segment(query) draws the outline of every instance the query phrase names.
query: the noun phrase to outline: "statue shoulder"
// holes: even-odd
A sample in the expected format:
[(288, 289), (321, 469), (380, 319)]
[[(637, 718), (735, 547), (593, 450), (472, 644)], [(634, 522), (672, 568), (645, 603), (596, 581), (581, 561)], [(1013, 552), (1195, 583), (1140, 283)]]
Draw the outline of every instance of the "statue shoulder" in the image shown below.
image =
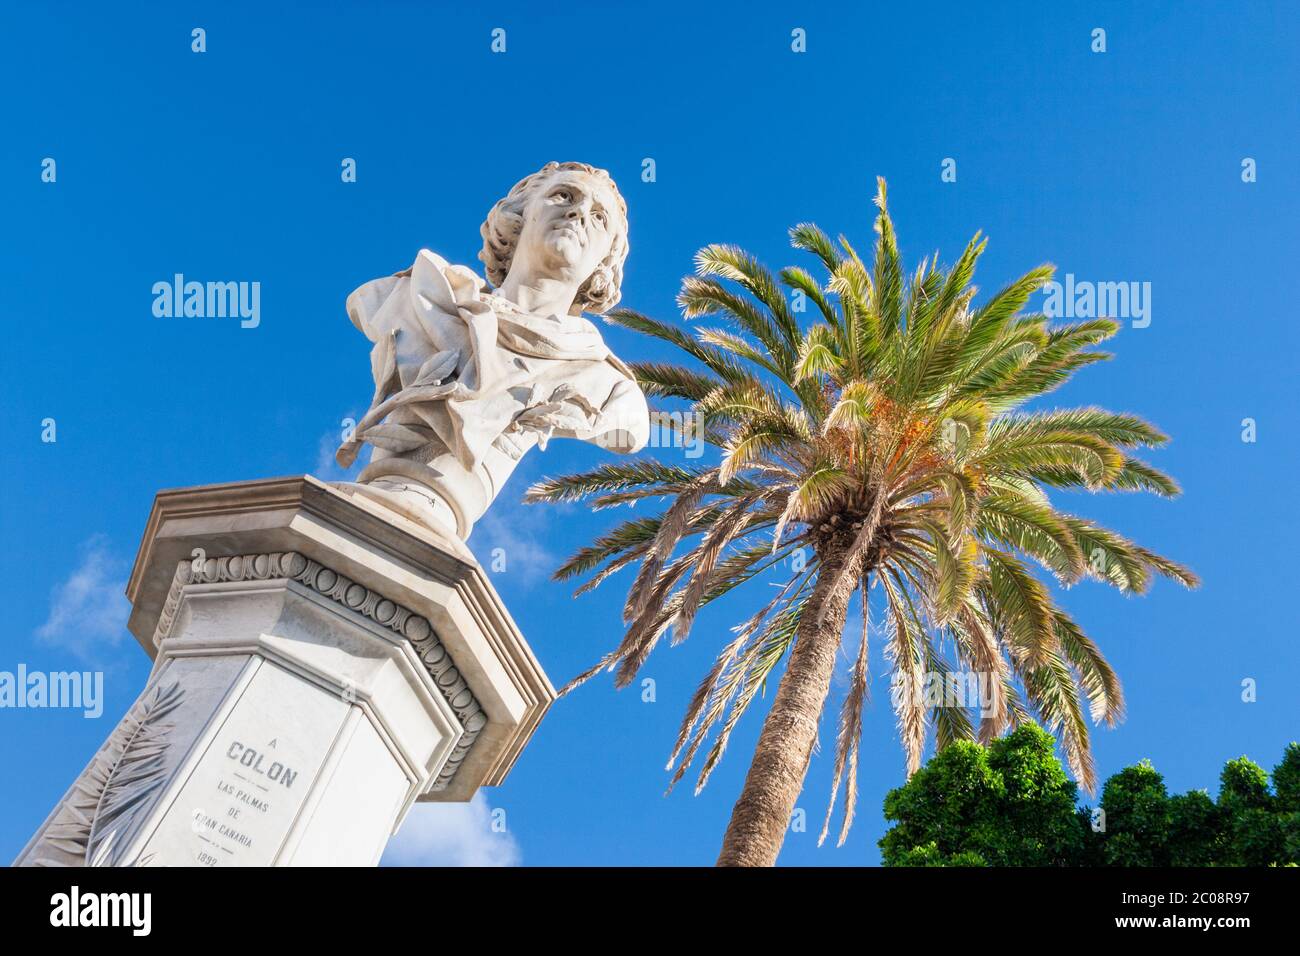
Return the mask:
[(636, 382), (635, 374), (631, 368), (617, 356), (612, 351), (606, 357), (606, 361), (618, 374), (618, 375), (639, 392), (640, 390), (639, 386)]
[(485, 280), (467, 266), (449, 263), (446, 259), (428, 249), (421, 249), (410, 269), (406, 271), (411, 283), (413, 296), (419, 296), (440, 307), (444, 311), (455, 314), (457, 306), (475, 300), (486, 287)]
[(393, 294), (404, 290), (413, 298), (417, 296), (447, 312), (454, 314), (458, 304), (474, 297), (486, 286), (484, 280), (466, 266), (453, 264), (438, 254), (428, 249), (421, 249), (411, 266), (394, 274), (369, 281), (349, 294), (346, 305), (349, 316), (355, 326), (365, 333), (369, 318), (379, 311)]
[(407, 281), (404, 275), (400, 273), (395, 275), (372, 280), (355, 289), (347, 298), (345, 306), (348, 315), (354, 326), (371, 338), (368, 327), (370, 319), (381, 309), (397, 288)]

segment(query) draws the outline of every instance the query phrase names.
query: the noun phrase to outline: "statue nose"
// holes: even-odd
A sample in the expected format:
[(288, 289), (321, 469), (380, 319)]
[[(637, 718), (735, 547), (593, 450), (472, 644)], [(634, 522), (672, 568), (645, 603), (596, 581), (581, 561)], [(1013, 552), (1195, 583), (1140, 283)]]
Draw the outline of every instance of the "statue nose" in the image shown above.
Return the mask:
[(566, 214), (566, 218), (579, 221), (584, 222), (590, 213), (592, 202), (590, 197), (583, 196), (571, 205)]

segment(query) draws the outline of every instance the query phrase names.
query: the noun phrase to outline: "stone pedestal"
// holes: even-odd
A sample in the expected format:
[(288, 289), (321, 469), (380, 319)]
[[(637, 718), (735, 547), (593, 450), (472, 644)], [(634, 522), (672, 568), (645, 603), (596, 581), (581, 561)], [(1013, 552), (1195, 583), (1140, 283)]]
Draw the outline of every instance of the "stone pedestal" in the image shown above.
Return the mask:
[(551, 701), (555, 692), (475, 559), (458, 539), (440, 536), (360, 494), (306, 476), (159, 492), (127, 590), (133, 607), (129, 628), (155, 661), (146, 689), (19, 856), (16, 865), (373, 865), (416, 800), (468, 800), (480, 786), (500, 784)]

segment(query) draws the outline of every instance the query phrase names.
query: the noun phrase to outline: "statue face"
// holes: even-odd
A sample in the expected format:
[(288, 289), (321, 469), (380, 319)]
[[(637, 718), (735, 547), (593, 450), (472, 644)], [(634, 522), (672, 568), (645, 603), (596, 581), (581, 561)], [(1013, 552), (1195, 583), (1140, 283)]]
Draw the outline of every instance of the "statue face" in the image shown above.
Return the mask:
[(533, 194), (523, 211), (524, 221), (509, 272), (517, 278), (545, 277), (582, 284), (610, 253), (616, 234), (626, 229), (616, 196), (604, 181), (581, 170), (560, 170), (553, 173)]

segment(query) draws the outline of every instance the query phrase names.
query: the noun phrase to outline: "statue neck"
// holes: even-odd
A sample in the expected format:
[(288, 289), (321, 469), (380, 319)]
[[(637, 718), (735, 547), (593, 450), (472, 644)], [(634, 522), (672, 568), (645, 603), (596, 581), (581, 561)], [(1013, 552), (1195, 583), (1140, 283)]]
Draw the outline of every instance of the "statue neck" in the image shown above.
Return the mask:
[(542, 277), (523, 280), (517, 279), (512, 272), (496, 291), (497, 295), (511, 302), (523, 312), (530, 315), (547, 317), (567, 315), (577, 294), (578, 284), (559, 279)]

